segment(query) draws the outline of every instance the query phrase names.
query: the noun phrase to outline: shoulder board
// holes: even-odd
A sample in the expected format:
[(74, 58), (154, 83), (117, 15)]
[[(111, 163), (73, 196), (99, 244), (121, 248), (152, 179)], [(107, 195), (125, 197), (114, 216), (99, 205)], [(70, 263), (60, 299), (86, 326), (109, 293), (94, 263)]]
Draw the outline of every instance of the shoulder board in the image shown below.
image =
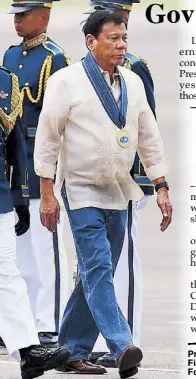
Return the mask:
[(71, 63), (69, 56), (65, 53), (63, 49), (52, 41), (48, 39), (48, 40), (42, 43), (43, 47), (55, 56), (56, 55), (62, 55), (64, 56), (66, 60), (68, 65), (72, 64)]
[(42, 44), (45, 49), (49, 51), (54, 55), (63, 54), (64, 56), (64, 52), (63, 49), (62, 49), (57, 45), (53, 42), (49, 40), (46, 41), (42, 43), (44, 44)]
[(8, 69), (2, 66), (0, 66), (0, 70), (1, 70), (7, 73), (11, 74), (11, 71)]
[(137, 62), (143, 62), (148, 69), (149, 71), (148, 62), (139, 56), (136, 55), (131, 53), (126, 53), (125, 60), (125, 64), (123, 65), (127, 68), (131, 68), (132, 65)]

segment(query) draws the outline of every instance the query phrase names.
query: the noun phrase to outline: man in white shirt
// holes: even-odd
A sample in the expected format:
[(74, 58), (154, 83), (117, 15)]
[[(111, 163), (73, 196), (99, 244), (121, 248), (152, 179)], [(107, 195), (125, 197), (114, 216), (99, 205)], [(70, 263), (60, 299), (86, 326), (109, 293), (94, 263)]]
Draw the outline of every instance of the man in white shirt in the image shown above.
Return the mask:
[(121, 16), (103, 11), (93, 14), (89, 17), (83, 29), (89, 51), (84, 60), (54, 74), (49, 80), (36, 137), (34, 159), (36, 172), (41, 178), (41, 221), (51, 232), (55, 232), (59, 218), (59, 205), (53, 191), (53, 181), (56, 169), (56, 163), (60, 153), (60, 169), (62, 181), (62, 194), (76, 245), (80, 278), (69, 301), (65, 310), (59, 337), (59, 344), (63, 346), (66, 342), (71, 352), (71, 357), (66, 369), (81, 373), (90, 373), (90, 366), (86, 362), (100, 331), (117, 361), (120, 377), (125, 378), (135, 375), (138, 371), (137, 367), (142, 359), (142, 351), (134, 346), (130, 329), (118, 306), (115, 295), (113, 281), (113, 274), (118, 262), (124, 239), (128, 201), (141, 199), (144, 193), (129, 175), (137, 149), (149, 177), (154, 182), (157, 193), (157, 202), (163, 215), (161, 230), (165, 230), (171, 222), (172, 210), (168, 195), (168, 187), (164, 177), (169, 171), (158, 126), (147, 102), (143, 85), (137, 75), (120, 66), (124, 59), (127, 47), (127, 32)]

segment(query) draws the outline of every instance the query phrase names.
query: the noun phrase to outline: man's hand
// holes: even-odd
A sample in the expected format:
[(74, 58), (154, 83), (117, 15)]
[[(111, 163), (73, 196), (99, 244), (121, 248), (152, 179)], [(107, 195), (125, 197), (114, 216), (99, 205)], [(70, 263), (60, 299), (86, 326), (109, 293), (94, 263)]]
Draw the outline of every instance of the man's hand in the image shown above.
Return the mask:
[(20, 236), (24, 234), (29, 229), (30, 225), (30, 219), (29, 206), (27, 205), (20, 205), (15, 207), (15, 210), (18, 216), (19, 220), (17, 224), (15, 226), (15, 232), (17, 236)]
[(157, 191), (157, 204), (161, 211), (163, 216), (162, 221), (160, 225), (161, 229), (162, 232), (166, 230), (171, 222), (172, 218), (172, 206), (169, 199), (168, 191), (166, 188), (162, 188)]
[(41, 195), (40, 212), (40, 217), (42, 225), (46, 227), (50, 232), (55, 232), (57, 228), (57, 223), (59, 223), (60, 211), (59, 203), (53, 193), (45, 193)]

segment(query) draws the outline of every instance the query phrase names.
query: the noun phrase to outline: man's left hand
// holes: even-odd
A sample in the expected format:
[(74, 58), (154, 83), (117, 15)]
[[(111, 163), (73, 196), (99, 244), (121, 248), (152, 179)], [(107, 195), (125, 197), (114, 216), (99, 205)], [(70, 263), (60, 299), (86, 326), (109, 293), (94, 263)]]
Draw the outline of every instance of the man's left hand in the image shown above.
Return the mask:
[(161, 211), (163, 216), (160, 226), (162, 232), (166, 230), (170, 224), (172, 219), (172, 213), (173, 211), (172, 206), (169, 199), (168, 191), (166, 188), (162, 188), (157, 191), (157, 204)]

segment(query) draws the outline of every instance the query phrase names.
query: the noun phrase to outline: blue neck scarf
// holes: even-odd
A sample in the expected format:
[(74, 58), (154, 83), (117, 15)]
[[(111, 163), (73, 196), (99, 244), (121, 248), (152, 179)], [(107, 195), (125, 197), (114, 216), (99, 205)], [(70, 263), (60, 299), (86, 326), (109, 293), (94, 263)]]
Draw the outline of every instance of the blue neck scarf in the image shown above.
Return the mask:
[(100, 100), (105, 110), (110, 118), (116, 126), (120, 129), (124, 128), (126, 124), (127, 106), (128, 101), (126, 84), (122, 75), (120, 75), (121, 95), (121, 105), (120, 110), (111, 89), (106, 81), (103, 76), (98, 65), (91, 52), (88, 53), (82, 62), (85, 71)]

